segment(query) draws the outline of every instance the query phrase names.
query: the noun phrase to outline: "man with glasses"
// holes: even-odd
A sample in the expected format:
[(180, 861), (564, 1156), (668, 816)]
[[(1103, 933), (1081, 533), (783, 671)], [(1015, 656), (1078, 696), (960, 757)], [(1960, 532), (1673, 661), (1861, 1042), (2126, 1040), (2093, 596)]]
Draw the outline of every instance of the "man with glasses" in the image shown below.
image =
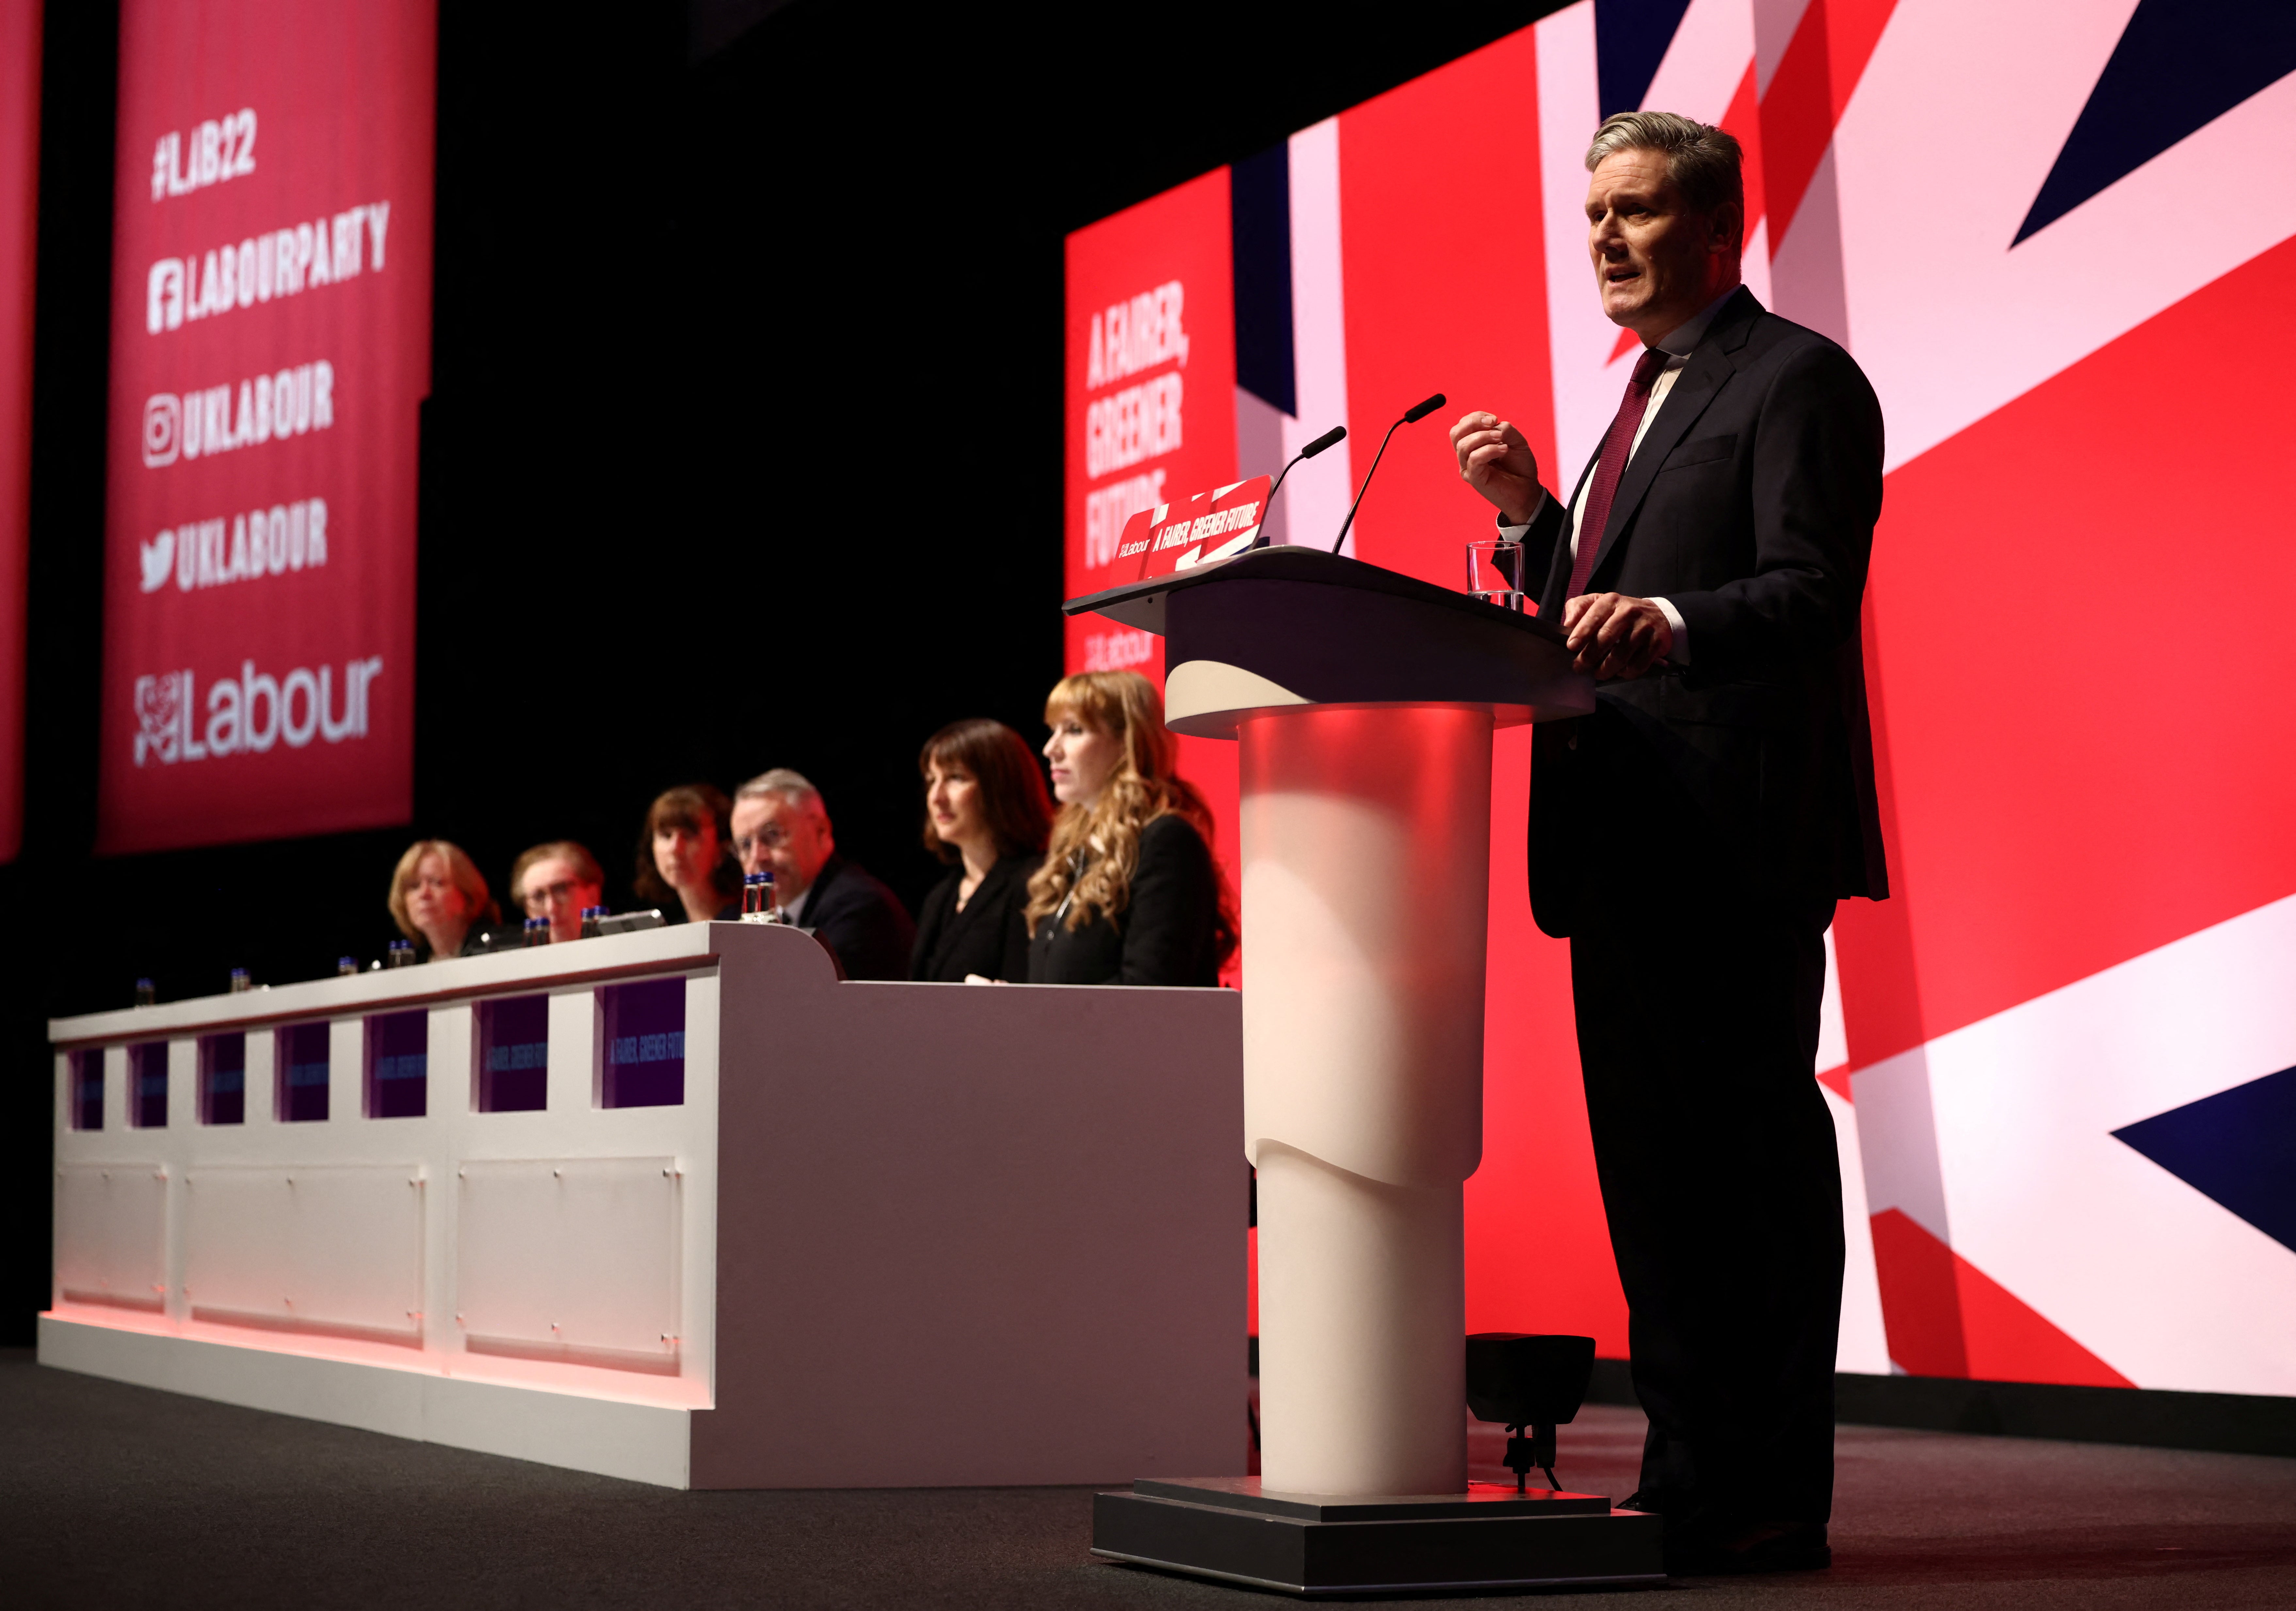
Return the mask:
[(907, 978), (915, 928), (908, 913), (890, 890), (858, 866), (836, 854), (832, 827), (818, 792), (802, 774), (779, 767), (755, 777), (737, 790), (730, 817), (734, 847), (745, 874), (768, 870), (774, 876), (776, 897), (784, 919), (812, 932), (837, 957), (847, 978), (898, 980)]
[(523, 853), (513, 865), (511, 880), (512, 894), (528, 917), (549, 920), (552, 943), (570, 942), (580, 936), (581, 914), (586, 908), (603, 904), (603, 872), (594, 856), (582, 845), (570, 840), (538, 845)]

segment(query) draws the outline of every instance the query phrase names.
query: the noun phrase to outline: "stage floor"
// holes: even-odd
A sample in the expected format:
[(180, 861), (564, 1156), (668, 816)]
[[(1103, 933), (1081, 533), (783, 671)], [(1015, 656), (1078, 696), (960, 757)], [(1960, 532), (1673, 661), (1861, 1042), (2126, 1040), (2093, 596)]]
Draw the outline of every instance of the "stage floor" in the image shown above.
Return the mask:
[[(433, 1606), (888, 1607), (1254, 1607), (1283, 1600), (1091, 1561), (1089, 1489), (681, 1492), (251, 1411), (37, 1367), (29, 1351), (0, 1351), (0, 1601), (23, 1607), (141, 1603), (164, 1607)], [(1791, 1577), (1685, 1580), (1660, 1594), (1696, 1594), (1702, 1605), (1915, 1608), (2286, 1607), (2296, 1604), (2296, 1460), (1843, 1427), (1832, 1571)], [(1558, 1475), (1568, 1487), (1622, 1496), (1630, 1490), (1642, 1421), (1633, 1411), (1593, 1405), (1562, 1432)], [(1543, 1607), (1598, 1602), (1598, 1596), (1535, 1596)]]

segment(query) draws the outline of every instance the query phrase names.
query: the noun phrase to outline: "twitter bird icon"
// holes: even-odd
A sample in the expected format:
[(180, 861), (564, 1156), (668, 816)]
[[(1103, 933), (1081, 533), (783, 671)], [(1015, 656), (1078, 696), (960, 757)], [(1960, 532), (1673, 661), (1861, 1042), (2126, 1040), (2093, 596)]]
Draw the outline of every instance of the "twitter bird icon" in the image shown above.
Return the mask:
[(142, 575), (142, 592), (149, 594), (164, 585), (173, 567), (176, 534), (171, 530), (163, 530), (152, 542), (141, 544)]

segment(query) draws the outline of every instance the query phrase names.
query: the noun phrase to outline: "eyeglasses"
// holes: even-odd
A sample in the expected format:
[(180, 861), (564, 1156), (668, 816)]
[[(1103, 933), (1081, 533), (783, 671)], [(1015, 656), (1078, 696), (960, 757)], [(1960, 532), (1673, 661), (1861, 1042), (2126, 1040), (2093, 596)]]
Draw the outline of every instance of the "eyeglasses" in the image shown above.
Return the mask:
[(570, 899), (578, 885), (570, 880), (562, 880), (539, 888), (529, 888), (523, 897), (523, 903), (530, 913), (538, 913), (544, 906), (553, 902), (563, 904)]
[(733, 843), (738, 855), (748, 856), (758, 849), (773, 850), (783, 848), (790, 842), (790, 834), (780, 824), (770, 824), (751, 834), (737, 837)]

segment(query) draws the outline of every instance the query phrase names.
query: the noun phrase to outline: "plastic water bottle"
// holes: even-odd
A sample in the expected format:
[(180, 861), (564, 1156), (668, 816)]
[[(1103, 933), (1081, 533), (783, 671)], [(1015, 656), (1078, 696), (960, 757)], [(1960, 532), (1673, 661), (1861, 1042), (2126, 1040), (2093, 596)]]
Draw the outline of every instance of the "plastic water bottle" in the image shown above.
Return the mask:
[(600, 933), (600, 920), (606, 915), (606, 908), (603, 904), (584, 909), (581, 915), (580, 937), (596, 937)]
[(230, 974), (229, 990), (233, 994), (249, 992), (252, 987), (250, 977), (247, 969), (241, 968), (234, 968)]
[(396, 939), (390, 942), (387, 966), (392, 969), (414, 965), (416, 959), (414, 945), (410, 940)]
[(345, 955), (339, 958), (337, 968), (338, 977), (356, 977), (360, 971), (359, 964), (356, 957)]
[(152, 980), (147, 977), (138, 977), (135, 983), (134, 1002), (136, 1007), (149, 1007), (156, 1004), (156, 991)]
[(551, 937), (549, 920), (545, 917), (529, 916), (525, 921), (522, 937), (523, 945), (529, 947), (549, 944)]

